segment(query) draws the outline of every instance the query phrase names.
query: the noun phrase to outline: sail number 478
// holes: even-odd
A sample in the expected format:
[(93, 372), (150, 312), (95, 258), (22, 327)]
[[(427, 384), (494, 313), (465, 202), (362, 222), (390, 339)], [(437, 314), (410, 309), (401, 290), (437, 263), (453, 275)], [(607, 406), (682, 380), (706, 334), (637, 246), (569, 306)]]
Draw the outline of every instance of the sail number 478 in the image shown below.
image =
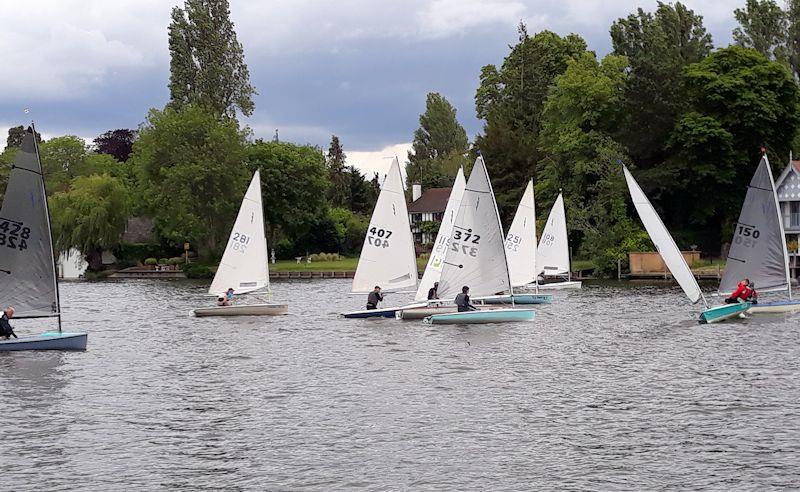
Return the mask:
[(27, 242), (30, 238), (31, 229), (27, 227), (24, 227), (24, 223), (4, 219), (0, 219), (0, 247), (4, 246), (10, 248), (22, 251), (28, 248)]
[(393, 231), (381, 228), (373, 227), (369, 230), (367, 237), (368, 244), (381, 248), (385, 248), (389, 247), (389, 243), (388, 239), (392, 236), (392, 232)]

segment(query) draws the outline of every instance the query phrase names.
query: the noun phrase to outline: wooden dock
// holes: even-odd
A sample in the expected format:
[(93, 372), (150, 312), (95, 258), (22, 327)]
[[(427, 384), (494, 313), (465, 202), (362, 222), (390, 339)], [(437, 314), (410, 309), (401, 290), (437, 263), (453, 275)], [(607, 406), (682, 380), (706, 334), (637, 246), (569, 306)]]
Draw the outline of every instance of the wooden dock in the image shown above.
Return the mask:
[(284, 272), (286, 271), (276, 272), (270, 271), (270, 279), (339, 279), (350, 279), (354, 277), (355, 273), (354, 271), (296, 271)]

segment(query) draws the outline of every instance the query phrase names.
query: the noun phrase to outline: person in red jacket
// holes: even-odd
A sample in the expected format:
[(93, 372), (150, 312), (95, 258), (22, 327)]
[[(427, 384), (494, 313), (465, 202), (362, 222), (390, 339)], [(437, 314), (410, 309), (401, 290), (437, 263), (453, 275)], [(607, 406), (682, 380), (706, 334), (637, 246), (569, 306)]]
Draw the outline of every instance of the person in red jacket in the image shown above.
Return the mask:
[(744, 279), (738, 284), (737, 289), (733, 292), (729, 298), (725, 299), (725, 303), (730, 304), (741, 302), (745, 301), (748, 291), (749, 279)]

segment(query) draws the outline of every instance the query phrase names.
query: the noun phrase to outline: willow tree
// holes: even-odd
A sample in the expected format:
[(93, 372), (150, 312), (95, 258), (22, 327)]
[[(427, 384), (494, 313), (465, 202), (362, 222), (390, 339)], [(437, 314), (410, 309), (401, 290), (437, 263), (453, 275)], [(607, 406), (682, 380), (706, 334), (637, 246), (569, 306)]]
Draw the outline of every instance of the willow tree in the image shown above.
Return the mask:
[(238, 41), (230, 15), (228, 0), (185, 0), (184, 8), (175, 7), (172, 11), (172, 21), (169, 27), (170, 75), (169, 88), (172, 107), (178, 109), (189, 104), (203, 106), (218, 115), (235, 117), (237, 110), (250, 117), (255, 107), (251, 96), (257, 94), (250, 82), (249, 71), (244, 59), (243, 47)]

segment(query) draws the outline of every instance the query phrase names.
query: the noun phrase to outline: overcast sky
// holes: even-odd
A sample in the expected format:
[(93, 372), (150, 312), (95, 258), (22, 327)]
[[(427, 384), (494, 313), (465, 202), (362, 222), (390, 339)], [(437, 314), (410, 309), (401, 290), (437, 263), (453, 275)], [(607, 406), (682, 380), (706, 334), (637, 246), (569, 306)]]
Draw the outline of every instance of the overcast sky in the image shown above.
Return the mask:
[[(517, 36), (515, 26), (524, 19), (531, 34), (546, 28), (561, 34), (578, 33), (601, 55), (610, 51), (609, 27), (612, 21), (641, 7), (652, 11), (656, 1), (590, 0), (338, 0), (231, 0), (232, 17), (258, 94), (254, 116), (245, 120), (258, 137), (270, 138), (278, 127), (281, 139), (327, 147), (331, 134), (339, 135), (351, 162), (366, 170), (389, 167), (383, 156), (398, 154), (403, 160), (428, 92), (439, 91), (454, 104), (470, 138), (480, 131), (481, 125), (475, 116), (473, 99), (481, 66), (500, 63)], [(34, 118), (45, 136), (69, 134), (90, 138), (109, 129), (138, 127), (151, 107), (161, 108), (167, 101), (168, 64), (167, 33), (170, 9), (181, 2), (174, 0), (1, 0), (0, 47), (3, 68), (0, 80), (0, 131), (5, 138), (6, 128)], [(744, 0), (686, 0), (686, 4), (702, 15), (717, 47), (729, 44), (734, 23), (733, 12)]]

